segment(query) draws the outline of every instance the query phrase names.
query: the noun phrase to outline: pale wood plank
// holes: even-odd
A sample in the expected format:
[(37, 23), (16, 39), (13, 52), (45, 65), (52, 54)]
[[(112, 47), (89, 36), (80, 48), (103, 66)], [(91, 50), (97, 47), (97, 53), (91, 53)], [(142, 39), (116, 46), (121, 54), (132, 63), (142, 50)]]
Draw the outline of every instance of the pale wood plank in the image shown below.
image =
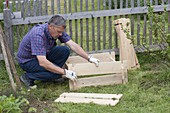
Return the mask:
[[(106, 62), (111, 61), (115, 61), (115, 52), (111, 52), (111, 54), (108, 52), (104, 53), (102, 53), (90, 54), (92, 55), (96, 58), (100, 60), (100, 62)], [(67, 61), (68, 64), (83, 63), (88, 63), (88, 61), (83, 58), (79, 56), (70, 56)]]
[(122, 67), (121, 69), (122, 64), (121, 61), (117, 61), (115, 62), (100, 62), (98, 67), (97, 67), (92, 63), (88, 63), (74, 64), (75, 65), (69, 64), (67, 65), (69, 70), (75, 71), (78, 77), (79, 76), (92, 75), (101, 74), (116, 73), (121, 73), (121, 71)]
[(69, 98), (77, 97), (78, 98), (88, 98), (103, 99), (119, 99), (124, 95), (122, 94), (105, 94), (91, 93), (72, 93), (74, 92), (70, 93), (66, 92), (62, 94), (61, 93), (60, 97)]
[(93, 103), (101, 105), (107, 105), (114, 106), (120, 101), (118, 100), (113, 100), (109, 99), (111, 100), (99, 99), (92, 99), (78, 98), (67, 98), (61, 97), (57, 99), (56, 98), (55, 102), (68, 103), (72, 102), (73, 103)]
[(122, 73), (118, 73), (120, 74), (105, 75), (101, 76), (88, 77), (84, 78), (78, 78), (76, 82), (70, 81), (69, 80), (69, 84), (70, 90), (75, 90), (79, 89), (83, 87), (90, 86), (96, 86), (111, 85), (118, 84), (122, 84)]

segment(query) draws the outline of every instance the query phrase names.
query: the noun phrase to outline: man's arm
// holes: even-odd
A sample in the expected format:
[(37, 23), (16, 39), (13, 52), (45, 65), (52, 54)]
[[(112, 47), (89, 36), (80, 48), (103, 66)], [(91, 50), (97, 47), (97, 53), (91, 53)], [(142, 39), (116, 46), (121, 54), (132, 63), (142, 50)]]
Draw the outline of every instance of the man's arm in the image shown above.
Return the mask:
[(77, 79), (76, 73), (70, 70), (64, 69), (61, 68), (56, 66), (48, 60), (47, 60), (45, 56), (37, 56), (37, 58), (39, 62), (40, 66), (44, 67), (45, 69), (51, 72), (57, 73), (62, 75), (62, 77), (64, 77), (69, 78), (69, 79), (74, 81), (75, 80)]
[(88, 55), (78, 44), (71, 40), (69, 40), (69, 41), (65, 43), (76, 53), (80, 56), (84, 58), (90, 62), (96, 64), (94, 65), (99, 66), (99, 60), (95, 58), (91, 55)]
[(47, 70), (51, 72), (58, 73), (59, 74), (63, 74), (61, 75), (65, 74), (65, 73), (64, 69), (61, 68), (54, 65), (53, 63), (46, 59), (46, 56), (37, 56), (38, 62), (39, 60), (39, 65), (43, 67)]
[(67, 42), (66, 43), (71, 49), (72, 50), (80, 56), (86, 59), (86, 60), (90, 59), (88, 57), (88, 55), (78, 44), (71, 40), (70, 40)]

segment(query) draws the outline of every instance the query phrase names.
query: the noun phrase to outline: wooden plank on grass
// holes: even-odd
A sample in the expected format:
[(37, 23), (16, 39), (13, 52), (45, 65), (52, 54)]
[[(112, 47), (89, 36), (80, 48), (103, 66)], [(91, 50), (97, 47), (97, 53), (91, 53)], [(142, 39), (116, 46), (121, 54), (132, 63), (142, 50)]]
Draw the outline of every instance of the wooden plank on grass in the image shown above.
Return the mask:
[(105, 94), (91, 93), (70, 93), (66, 92), (60, 95), (60, 97), (63, 97), (67, 98), (67, 97), (71, 98), (75, 97), (80, 98), (89, 98), (104, 99), (119, 99), (124, 95), (122, 94)]
[(92, 86), (99, 86), (108, 85), (121, 84), (122, 82), (122, 73), (118, 73), (120, 74), (105, 75), (101, 76), (96, 76), (92, 77), (80, 78), (76, 80), (78, 81), (74, 82), (70, 80), (69, 83), (70, 90), (75, 90), (79, 89), (83, 87)]
[[(91, 54), (96, 58), (100, 60), (100, 62), (116, 61), (115, 60), (115, 52), (111, 52), (111, 54), (108, 52), (104, 52), (106, 53), (101, 53)], [(68, 64), (83, 63), (88, 63), (88, 61), (83, 58), (79, 56), (70, 56), (67, 61)]]
[(71, 103), (69, 102), (74, 103), (93, 103), (101, 105), (106, 105), (115, 106), (119, 101), (120, 100), (115, 100), (109, 99), (111, 100), (99, 99), (90, 99), (86, 98), (88, 99), (84, 98), (67, 98), (61, 97), (57, 99), (56, 98), (55, 102), (67, 103)]

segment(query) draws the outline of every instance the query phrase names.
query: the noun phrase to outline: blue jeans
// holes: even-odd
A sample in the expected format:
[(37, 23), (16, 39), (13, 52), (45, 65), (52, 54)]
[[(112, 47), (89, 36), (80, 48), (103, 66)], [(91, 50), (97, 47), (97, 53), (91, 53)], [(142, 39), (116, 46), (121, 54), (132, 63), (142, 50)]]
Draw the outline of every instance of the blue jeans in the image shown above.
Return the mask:
[[(38, 60), (36, 59), (34, 59), (25, 63), (20, 64), (21, 67), (25, 72), (26, 70), (26, 74), (25, 74), (29, 79), (33, 81), (36, 80), (46, 81), (50, 81), (61, 78), (62, 75), (61, 74), (57, 74), (49, 71), (44, 68), (45, 67), (40, 66)], [(53, 47), (49, 54), (46, 57), (47, 59), (55, 65), (59, 67), (63, 67), (63, 66), (68, 58), (70, 54), (70, 51), (68, 47), (66, 46), (57, 46)]]

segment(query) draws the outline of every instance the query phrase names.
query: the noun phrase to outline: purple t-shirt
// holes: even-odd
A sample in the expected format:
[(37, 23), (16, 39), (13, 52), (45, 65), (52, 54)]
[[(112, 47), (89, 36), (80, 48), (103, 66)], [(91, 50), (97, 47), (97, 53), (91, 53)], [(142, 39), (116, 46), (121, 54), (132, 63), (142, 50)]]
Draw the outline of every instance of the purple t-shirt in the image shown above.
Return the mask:
[[(20, 63), (24, 63), (36, 58), (36, 55), (41, 55), (46, 56), (50, 51), (56, 44), (56, 40), (52, 38), (48, 30), (48, 24), (46, 23), (44, 24), (39, 24), (33, 27), (24, 37), (21, 42), (19, 46), (17, 55), (19, 64)], [(68, 35), (67, 33), (63, 32), (61, 37), (58, 37), (61, 43), (65, 43), (71, 39)]]

